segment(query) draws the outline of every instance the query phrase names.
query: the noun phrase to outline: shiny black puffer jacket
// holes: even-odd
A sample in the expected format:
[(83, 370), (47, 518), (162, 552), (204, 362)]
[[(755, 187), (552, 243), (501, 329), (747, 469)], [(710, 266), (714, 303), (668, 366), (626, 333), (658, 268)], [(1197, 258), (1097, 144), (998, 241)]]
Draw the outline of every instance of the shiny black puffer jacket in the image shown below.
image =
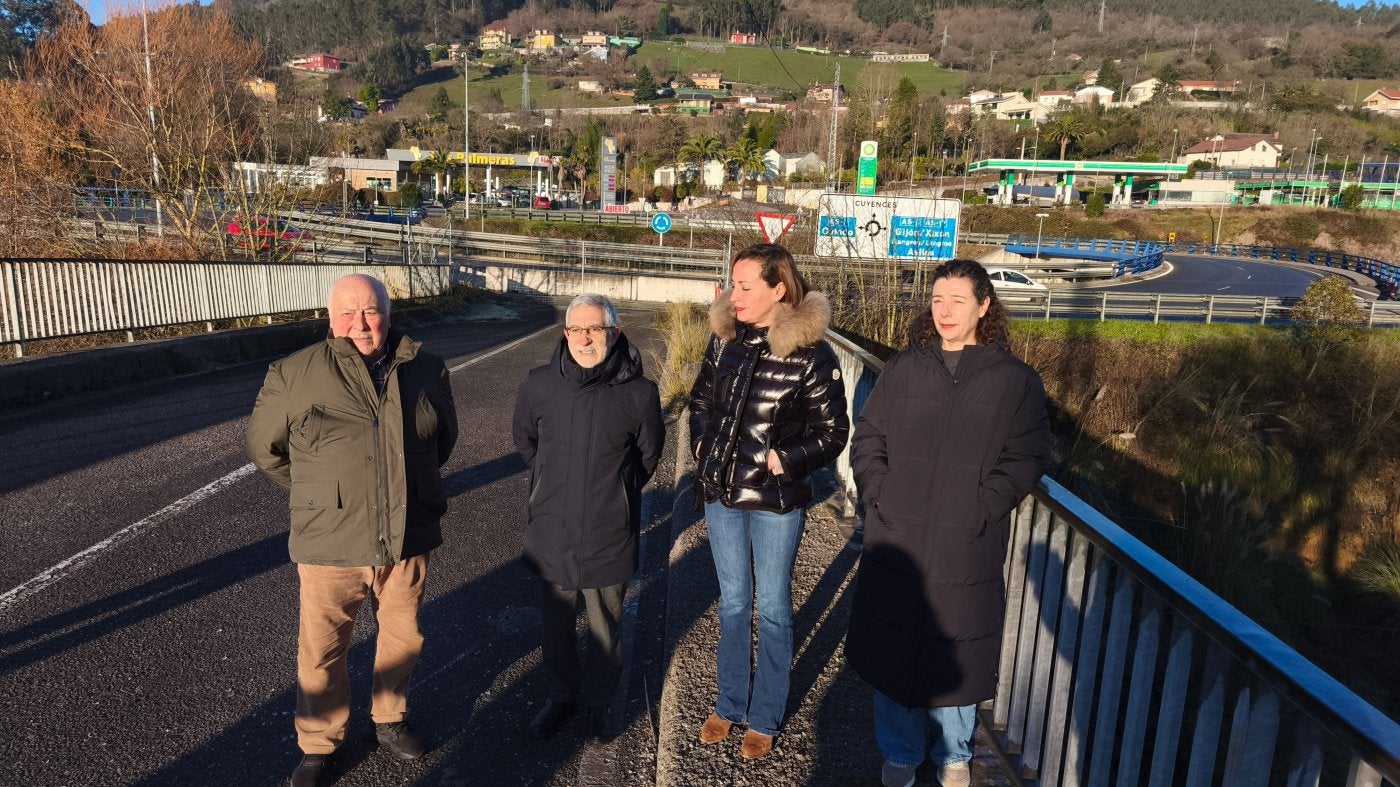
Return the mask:
[[(812, 498), (809, 474), (836, 458), (846, 444), (849, 430), (844, 383), (833, 351), (822, 337), (830, 321), (830, 305), (824, 294), (808, 293), (796, 309), (779, 303), (771, 327), (762, 330), (738, 321), (727, 291), (711, 306), (710, 317), (713, 336), (691, 393), (690, 436), (700, 489), (706, 502), (720, 502), (733, 508), (784, 513), (806, 505)], [(767, 469), (767, 450), (776, 451), (785, 473), (777, 477)]]

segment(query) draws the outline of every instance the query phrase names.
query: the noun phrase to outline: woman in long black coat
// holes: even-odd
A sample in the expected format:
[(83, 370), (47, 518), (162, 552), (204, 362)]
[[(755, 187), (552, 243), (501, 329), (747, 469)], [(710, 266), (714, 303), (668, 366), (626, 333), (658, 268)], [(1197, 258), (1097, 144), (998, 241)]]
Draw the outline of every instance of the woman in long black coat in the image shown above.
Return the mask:
[(1008, 352), (1007, 317), (982, 266), (970, 260), (953, 260), (934, 270), (931, 306), (911, 327), (910, 347), (891, 358), (859, 416), (853, 440), (852, 466), (866, 509), (865, 541), (845, 651), (848, 663), (875, 688), (875, 734), (885, 760), (883, 783), (895, 787), (912, 785), (915, 769), (927, 755), (940, 767), (939, 778), (943, 785), (967, 784), (976, 703), (995, 694), (1004, 608), (1002, 568), (1010, 533), (1010, 513), (1032, 488), (1048, 462), (1049, 434), (1045, 395), (1039, 374)]

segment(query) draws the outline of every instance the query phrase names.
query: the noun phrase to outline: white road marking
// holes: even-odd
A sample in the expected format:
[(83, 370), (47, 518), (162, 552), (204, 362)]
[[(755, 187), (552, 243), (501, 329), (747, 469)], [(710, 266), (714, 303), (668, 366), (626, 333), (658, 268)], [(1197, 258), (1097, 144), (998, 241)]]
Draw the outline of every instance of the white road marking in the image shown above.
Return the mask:
[[(253, 472), (256, 468), (250, 462), (144, 518), (125, 527), (107, 538), (56, 564), (0, 595), (0, 613), (27, 597), (42, 590), (91, 560), (101, 553), (128, 541), (143, 531), (184, 511), (219, 492)], [(450, 368), (448, 372), (455, 372), (476, 364), (552, 330), (557, 330), (558, 326), (552, 325)]]
[(35, 593), (62, 578), (71, 571), (80, 567), (104, 551), (124, 543), (150, 527), (190, 508), (205, 499), (221, 491), (254, 471), (254, 465), (250, 463), (241, 467), (117, 532), (100, 542), (58, 563), (8, 591), (0, 595), (0, 612), (26, 597)]
[(448, 372), (455, 372), (473, 365), (519, 345), (549, 331), (562, 330), (556, 325), (551, 325), (547, 327), (516, 340), (477, 357), (450, 368)]
[(1228, 286), (1217, 288), (1217, 292), (1225, 290), (1230, 288), (1230, 285), (1226, 285)]

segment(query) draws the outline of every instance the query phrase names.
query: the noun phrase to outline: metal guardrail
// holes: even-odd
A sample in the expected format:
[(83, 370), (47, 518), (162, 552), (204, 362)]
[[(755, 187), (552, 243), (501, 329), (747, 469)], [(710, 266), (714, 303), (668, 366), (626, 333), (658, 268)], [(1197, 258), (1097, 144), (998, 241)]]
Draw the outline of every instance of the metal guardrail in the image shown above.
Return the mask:
[(1314, 249), (1284, 248), (1242, 244), (1229, 244), (1187, 243), (1166, 243), (1163, 248), (1170, 253), (1178, 253), (1227, 257), (1265, 261), (1296, 262), (1354, 271), (1385, 281), (1395, 287), (1400, 287), (1400, 265), (1393, 263), (1357, 255)]
[(1032, 245), (1029, 235), (1009, 235), (1005, 244), (1008, 251), (1022, 254), (1027, 253), (1108, 261), (1113, 263), (1113, 277), (1131, 274), (1139, 274), (1158, 267), (1162, 264), (1164, 248), (1161, 244), (1152, 241), (1072, 238), (1062, 237), (1040, 238)]
[[(1173, 322), (1288, 324), (1292, 322), (1292, 310), (1300, 299), (1292, 297), (1199, 295), (1134, 293), (1107, 289), (1093, 290), (1078, 289), (1074, 290), (1051, 290), (1042, 294), (1002, 295), (1003, 303), (1014, 315), (1038, 319), (1071, 318), (1150, 320), (1154, 323)], [(1400, 301), (1368, 301), (1359, 307), (1361, 320), (1366, 327), (1400, 327)]]
[(324, 308), (329, 285), (341, 276), (363, 271), (382, 279), (394, 297), (422, 297), (447, 291), (452, 273), (444, 266), (410, 266), (378, 264), (191, 262), (83, 260), (59, 260), (0, 260), (0, 343), (14, 343), (22, 356), (25, 341), (107, 332), (135, 330), (169, 325), (254, 317)]
[[(979, 712), (1001, 755), (1020, 782), (1035, 785), (1223, 785), (1230, 787), (1329, 785), (1376, 787), (1400, 784), (1400, 726), (1171, 563), (1047, 476), (1015, 512), (1005, 571), (1007, 607), (996, 697)], [(853, 425), (884, 364), (831, 331), (827, 336), (842, 366)], [(839, 480), (851, 509), (856, 493), (850, 471), (849, 446), (837, 462)]]

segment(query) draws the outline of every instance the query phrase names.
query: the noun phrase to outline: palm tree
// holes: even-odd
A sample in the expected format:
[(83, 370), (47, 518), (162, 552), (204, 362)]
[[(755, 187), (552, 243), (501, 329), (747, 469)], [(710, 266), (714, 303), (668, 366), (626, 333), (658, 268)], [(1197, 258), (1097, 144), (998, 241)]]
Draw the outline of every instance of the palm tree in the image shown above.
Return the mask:
[(699, 162), (702, 184), (703, 180), (704, 165), (710, 161), (722, 158), (724, 154), (724, 145), (717, 137), (705, 134), (696, 134), (685, 140), (678, 153), (678, 162), (683, 164), (695, 161)]
[(1083, 116), (1076, 113), (1066, 113), (1060, 115), (1049, 122), (1042, 128), (1042, 135), (1047, 141), (1060, 143), (1060, 160), (1065, 160), (1068, 146), (1086, 136), (1090, 130)]
[(443, 189), (441, 185), (441, 179), (446, 175), (446, 189), (449, 194), (451, 190), (451, 170), (456, 166), (446, 150), (439, 148), (427, 156), (414, 162), (411, 168), (414, 173), (425, 171), (432, 173), (434, 180), (434, 196), (441, 196)]
[(745, 137), (740, 140), (725, 153), (725, 160), (728, 165), (734, 167), (738, 170), (738, 179), (741, 187), (748, 177), (751, 173), (756, 181), (766, 170), (766, 164), (763, 157), (764, 151), (760, 149), (756, 140)]

